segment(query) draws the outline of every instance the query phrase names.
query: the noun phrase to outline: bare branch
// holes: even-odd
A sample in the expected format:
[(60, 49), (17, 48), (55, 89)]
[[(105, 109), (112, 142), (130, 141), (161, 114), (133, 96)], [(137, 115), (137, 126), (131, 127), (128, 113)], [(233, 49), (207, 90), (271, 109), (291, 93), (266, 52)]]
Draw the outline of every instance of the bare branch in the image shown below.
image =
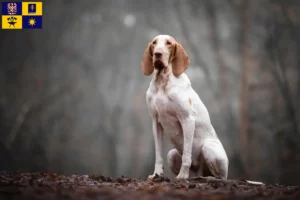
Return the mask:
[(21, 111), (20, 111), (11, 131), (9, 135), (7, 136), (5, 144), (7, 149), (10, 149), (12, 144), (17, 136), (20, 130), (20, 129), (30, 114), (36, 114), (42, 110), (42, 108), (47, 106), (51, 103), (52, 103), (58, 98), (70, 91), (72, 91), (70, 83), (66, 85), (59, 90), (49, 94), (44, 97), (40, 99), (37, 98), (32, 100), (30, 103), (25, 103), (22, 107)]
[(241, 12), (241, 16), (242, 20), (241, 22), (243, 27), (242, 32), (241, 48), (242, 52), (241, 59), (241, 74), (240, 97), (240, 127), (241, 131), (240, 140), (240, 149), (243, 160), (245, 170), (247, 175), (247, 163), (248, 153), (247, 149), (248, 145), (247, 146), (248, 132), (248, 128), (249, 124), (248, 119), (248, 70), (249, 48), (248, 46), (249, 36), (249, 1), (245, 0), (243, 6), (243, 8)]
[(32, 103), (25, 103), (22, 107), (21, 111), (19, 112), (18, 117), (17, 117), (12, 129), (5, 143), (4, 143), (7, 149), (10, 149), (11, 144), (12, 144), (16, 137), (24, 121), (27, 114), (31, 108), (32, 107)]

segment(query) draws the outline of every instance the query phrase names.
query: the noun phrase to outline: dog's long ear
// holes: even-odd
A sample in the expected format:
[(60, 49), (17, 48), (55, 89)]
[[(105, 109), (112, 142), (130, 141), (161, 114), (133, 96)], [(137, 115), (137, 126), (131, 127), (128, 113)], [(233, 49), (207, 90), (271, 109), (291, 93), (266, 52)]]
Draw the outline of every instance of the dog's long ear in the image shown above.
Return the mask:
[(142, 67), (142, 71), (144, 75), (148, 76), (152, 74), (154, 70), (154, 68), (152, 58), (153, 56), (151, 44), (149, 42), (148, 46), (147, 46), (142, 59), (141, 63)]
[(182, 46), (178, 43), (176, 43), (174, 47), (174, 57), (172, 61), (172, 70), (174, 75), (177, 76), (181, 75), (188, 67), (190, 64), (190, 62), (187, 54)]

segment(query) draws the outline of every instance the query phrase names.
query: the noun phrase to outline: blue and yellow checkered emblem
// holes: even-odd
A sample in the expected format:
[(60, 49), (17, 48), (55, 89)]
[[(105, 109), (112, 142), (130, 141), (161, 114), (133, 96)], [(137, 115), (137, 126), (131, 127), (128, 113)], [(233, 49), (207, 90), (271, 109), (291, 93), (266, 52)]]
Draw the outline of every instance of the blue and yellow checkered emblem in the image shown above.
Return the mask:
[(2, 29), (41, 29), (42, 27), (42, 21), (43, 9), (42, 2), (3, 2), (2, 5)]

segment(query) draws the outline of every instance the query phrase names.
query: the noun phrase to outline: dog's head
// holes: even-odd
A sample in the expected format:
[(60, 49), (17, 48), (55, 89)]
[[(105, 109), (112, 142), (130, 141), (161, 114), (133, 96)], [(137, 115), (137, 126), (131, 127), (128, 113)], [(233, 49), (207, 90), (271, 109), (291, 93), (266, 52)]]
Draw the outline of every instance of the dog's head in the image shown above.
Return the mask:
[(178, 76), (184, 72), (190, 64), (189, 59), (185, 51), (181, 45), (172, 37), (168, 35), (158, 35), (147, 46), (143, 56), (141, 64), (143, 73), (147, 76), (151, 75), (154, 69), (161, 70), (168, 67), (172, 67), (172, 71), (175, 76)]

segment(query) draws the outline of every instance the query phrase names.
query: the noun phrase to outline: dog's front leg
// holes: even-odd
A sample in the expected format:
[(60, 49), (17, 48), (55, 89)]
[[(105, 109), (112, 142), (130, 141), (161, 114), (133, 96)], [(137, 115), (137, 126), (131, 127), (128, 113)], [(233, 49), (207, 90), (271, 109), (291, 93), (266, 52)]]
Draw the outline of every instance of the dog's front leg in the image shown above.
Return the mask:
[(182, 163), (180, 171), (176, 178), (179, 179), (185, 179), (189, 177), (189, 173), (192, 161), (191, 159), (192, 157), (192, 148), (194, 135), (195, 127), (195, 122), (194, 118), (190, 117), (186, 117), (188, 118), (181, 119), (180, 122), (182, 127), (183, 133), (183, 148)]
[(164, 175), (163, 174), (163, 154), (162, 156), (163, 150), (163, 130), (161, 125), (155, 120), (153, 120), (153, 122), (152, 126), (154, 138), (155, 144), (155, 167), (153, 175), (151, 175), (147, 178), (151, 179), (154, 178), (156, 174), (160, 176)]

